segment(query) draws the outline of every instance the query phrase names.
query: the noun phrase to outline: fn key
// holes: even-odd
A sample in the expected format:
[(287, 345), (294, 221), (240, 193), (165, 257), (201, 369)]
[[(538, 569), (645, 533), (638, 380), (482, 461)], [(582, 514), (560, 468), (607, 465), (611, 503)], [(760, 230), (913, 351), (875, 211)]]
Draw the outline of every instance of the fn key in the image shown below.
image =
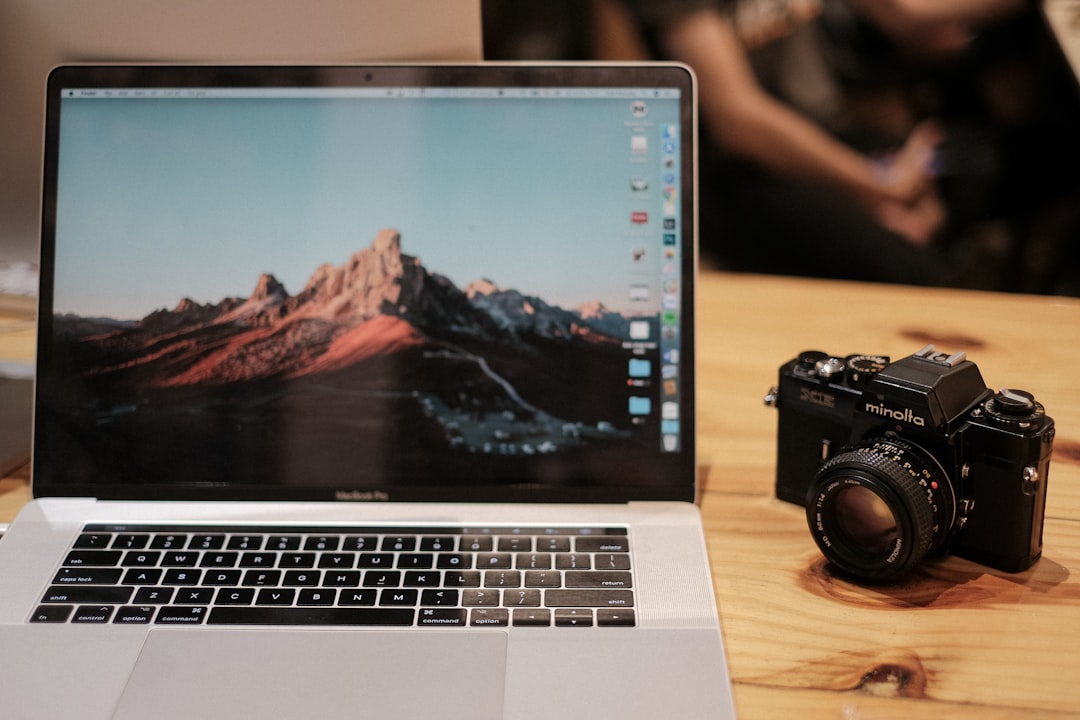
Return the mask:
[(39, 623), (61, 623), (66, 622), (71, 615), (74, 609), (73, 605), (54, 605), (51, 604), (38, 606), (30, 617), (30, 622)]

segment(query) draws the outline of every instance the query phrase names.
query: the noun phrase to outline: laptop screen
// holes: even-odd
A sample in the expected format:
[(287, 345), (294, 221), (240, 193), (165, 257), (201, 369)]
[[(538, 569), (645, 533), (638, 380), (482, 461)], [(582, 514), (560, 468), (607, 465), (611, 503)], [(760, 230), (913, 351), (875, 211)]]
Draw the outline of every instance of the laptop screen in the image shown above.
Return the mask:
[(35, 470), (36, 493), (107, 497), (386, 500), (595, 500), (692, 498), (694, 477), (693, 326), (694, 217), (692, 80), (676, 66), (490, 66), (295, 68), (70, 67), (53, 71), (48, 90)]

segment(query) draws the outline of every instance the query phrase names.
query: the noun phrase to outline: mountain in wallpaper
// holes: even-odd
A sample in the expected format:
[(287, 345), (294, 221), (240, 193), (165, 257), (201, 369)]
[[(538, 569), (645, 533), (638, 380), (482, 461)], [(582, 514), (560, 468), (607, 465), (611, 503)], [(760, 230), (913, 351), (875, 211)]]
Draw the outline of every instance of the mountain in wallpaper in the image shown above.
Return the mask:
[(340, 266), (321, 265), (294, 296), (271, 273), (260, 276), (251, 295), (203, 305), (185, 298), (172, 310), (158, 310), (133, 323), (68, 316), (54, 318), (57, 365), (78, 373), (87, 437), (79, 443), (105, 448), (111, 432), (153, 440), (165, 434), (181, 453), (236, 435), (225, 452), (233, 452), (237, 441), (278, 453), (284, 446), (310, 468), (341, 454), (343, 444), (354, 448), (353, 459), (414, 453), (553, 454), (591, 443), (625, 441), (625, 400), (616, 393), (596, 393), (597, 385), (624, 376), (628, 319), (596, 303), (571, 311), (482, 279), (462, 289), (401, 251), (400, 233), (387, 229)]

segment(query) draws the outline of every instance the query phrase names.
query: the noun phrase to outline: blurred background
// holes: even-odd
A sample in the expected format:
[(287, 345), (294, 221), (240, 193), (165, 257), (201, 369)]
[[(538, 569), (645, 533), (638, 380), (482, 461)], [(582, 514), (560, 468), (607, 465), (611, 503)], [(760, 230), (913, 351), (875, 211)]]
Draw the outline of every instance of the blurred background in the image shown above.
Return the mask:
[(551, 0), (541, 3), (524, 0), (248, 0), (224, 4), (202, 0), (0, 0), (0, 294), (26, 296), (35, 294), (41, 151), (42, 87), (49, 67), (60, 62), (138, 61), (253, 62), (348, 62), (374, 59), (609, 60), (661, 59), (687, 62), (698, 72), (701, 103), (701, 251), (706, 265), (730, 270), (1080, 296), (1080, 86), (1047, 21), (1048, 9), (1065, 7), (1064, 33), (1080, 37), (1080, 3), (1071, 0)]
[(698, 72), (701, 107), (701, 251), (707, 264), (733, 270), (1063, 295), (1080, 295), (1080, 92), (1077, 81), (1046, 19), (1049, 6), (1071, 4), (1059, 29), (1080, 36), (1080, 3), (1070, 0), (702, 0), (551, 0), (542, 4), (512, 0), (483, 0), (484, 53), (488, 59), (661, 59), (687, 62)]

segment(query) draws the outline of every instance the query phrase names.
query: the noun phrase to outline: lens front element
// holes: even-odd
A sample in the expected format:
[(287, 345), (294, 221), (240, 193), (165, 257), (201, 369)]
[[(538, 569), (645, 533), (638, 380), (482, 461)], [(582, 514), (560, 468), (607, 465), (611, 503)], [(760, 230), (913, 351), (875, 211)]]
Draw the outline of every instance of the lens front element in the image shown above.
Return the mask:
[(863, 485), (854, 484), (840, 488), (834, 501), (837, 528), (845, 541), (855, 546), (860, 546), (871, 552), (881, 553), (890, 552), (898, 537), (898, 531), (896, 518), (889, 506), (881, 497)]
[(879, 581), (893, 579), (910, 569), (929, 553), (941, 546), (953, 524), (955, 501), (950, 480), (934, 458), (915, 446), (892, 439), (879, 439), (838, 455), (821, 468), (809, 489), (806, 506), (808, 523), (815, 541), (827, 559), (844, 572), (863, 579)]

